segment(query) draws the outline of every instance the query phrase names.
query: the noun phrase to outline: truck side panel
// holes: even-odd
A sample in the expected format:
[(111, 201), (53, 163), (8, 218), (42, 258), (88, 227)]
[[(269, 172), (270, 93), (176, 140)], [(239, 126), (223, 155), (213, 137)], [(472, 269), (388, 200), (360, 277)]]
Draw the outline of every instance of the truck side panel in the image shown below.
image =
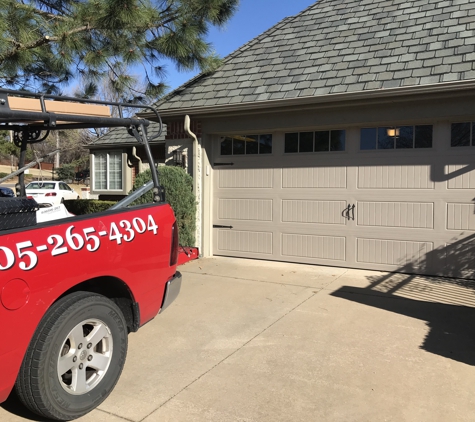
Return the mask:
[(159, 204), (72, 218), (43, 224), (27, 229), (4, 232), (0, 235), (0, 338), (10, 340), (0, 342), (0, 402), (5, 400), (12, 388), (22, 360), (32, 336), (41, 319), (49, 307), (68, 290), (85, 281), (102, 277), (113, 277), (125, 283), (140, 308), (140, 326), (151, 319), (159, 312), (166, 282), (175, 275), (176, 265), (170, 266), (172, 226), (176, 220), (168, 204)]

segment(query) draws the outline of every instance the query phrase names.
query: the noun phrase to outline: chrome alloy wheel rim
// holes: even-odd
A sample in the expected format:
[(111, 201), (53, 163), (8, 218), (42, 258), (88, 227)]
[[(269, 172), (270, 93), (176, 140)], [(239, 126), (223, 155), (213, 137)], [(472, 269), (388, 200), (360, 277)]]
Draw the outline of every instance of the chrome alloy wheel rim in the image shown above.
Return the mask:
[(107, 372), (111, 361), (113, 350), (113, 341), (111, 332), (109, 328), (103, 321), (96, 319), (88, 319), (76, 325), (70, 332), (63, 343), (58, 357), (57, 366), (57, 372), (60, 383), (65, 391), (73, 395), (81, 395), (87, 393), (97, 386), (104, 377)]

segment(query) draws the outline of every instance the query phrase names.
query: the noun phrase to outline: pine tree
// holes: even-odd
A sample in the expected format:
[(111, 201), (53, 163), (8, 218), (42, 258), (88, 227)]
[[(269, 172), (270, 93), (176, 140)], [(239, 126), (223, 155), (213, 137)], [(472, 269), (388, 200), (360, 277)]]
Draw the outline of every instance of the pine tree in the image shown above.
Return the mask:
[[(57, 93), (59, 87), (80, 76), (93, 93), (100, 80), (106, 78), (118, 93), (123, 94), (138, 84), (145, 86), (144, 94), (154, 98), (161, 95), (166, 87), (163, 82), (164, 70), (162, 58), (171, 58), (179, 70), (190, 70), (196, 68), (206, 72), (214, 69), (220, 61), (210, 45), (204, 40), (210, 26), (223, 26), (237, 8), (239, 0), (0, 0), (0, 86), (11, 87)], [(145, 81), (136, 81), (130, 71), (141, 65)], [(139, 97), (142, 93), (132, 91), (134, 96)]]

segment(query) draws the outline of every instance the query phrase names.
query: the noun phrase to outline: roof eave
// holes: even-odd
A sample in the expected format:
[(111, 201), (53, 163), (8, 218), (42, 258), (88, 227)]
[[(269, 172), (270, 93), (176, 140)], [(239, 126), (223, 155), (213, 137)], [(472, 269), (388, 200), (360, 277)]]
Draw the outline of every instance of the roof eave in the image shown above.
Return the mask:
[[(143, 144), (139, 144), (138, 142), (128, 142), (126, 143), (103, 143), (105, 144), (98, 143), (94, 143), (85, 145), (84, 148), (91, 150), (94, 149), (116, 149), (134, 147), (143, 147)], [(164, 140), (161, 140), (157, 141), (150, 141), (149, 144), (150, 146), (161, 145), (165, 144), (167, 142)]]
[[(355, 102), (372, 100), (381, 101), (391, 101), (401, 97), (420, 95), (441, 94), (445, 94), (459, 92), (466, 92), (475, 88), (475, 80), (467, 80), (419, 86), (413, 86), (344, 93), (329, 94), (318, 96), (301, 97), (288, 99), (284, 99), (221, 105), (205, 107), (190, 107), (162, 110), (158, 110), (163, 119), (173, 119), (180, 118), (186, 115), (192, 115), (196, 118), (211, 117), (216, 117), (226, 115), (265, 113), (281, 108), (300, 108), (313, 107), (321, 105), (326, 106), (337, 106), (349, 102)], [(151, 113), (144, 113), (139, 116), (145, 118), (153, 120), (154, 115)]]

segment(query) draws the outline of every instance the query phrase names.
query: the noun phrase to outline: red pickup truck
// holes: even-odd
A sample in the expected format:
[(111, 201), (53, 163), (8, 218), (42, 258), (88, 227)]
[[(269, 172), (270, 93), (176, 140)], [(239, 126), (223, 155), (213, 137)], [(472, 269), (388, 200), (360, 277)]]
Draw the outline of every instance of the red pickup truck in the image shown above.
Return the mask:
[[(176, 270), (178, 255), (178, 232), (173, 210), (163, 199), (156, 173), (153, 182), (155, 203), (133, 207), (127, 198), (112, 209), (101, 213), (71, 217), (40, 223), (35, 222), (37, 206), (34, 200), (23, 198), (0, 198), (0, 402), (6, 401), (13, 388), (23, 404), (43, 418), (69, 420), (79, 417), (96, 407), (109, 395), (119, 378), (126, 359), (128, 332), (134, 332), (168, 306), (180, 291), (181, 275)], [(22, 95), (39, 101), (39, 110), (18, 106), (14, 109), (12, 100), (18, 93), (0, 89), (0, 121), (21, 135), (19, 144), (41, 138), (40, 132), (66, 125), (71, 128), (124, 126), (143, 144), (153, 164), (146, 134), (147, 121), (121, 117), (94, 116), (62, 110), (71, 102), (79, 100), (63, 97)], [(61, 102), (60, 111), (53, 111), (52, 104)], [(108, 107), (117, 103), (98, 103)]]

